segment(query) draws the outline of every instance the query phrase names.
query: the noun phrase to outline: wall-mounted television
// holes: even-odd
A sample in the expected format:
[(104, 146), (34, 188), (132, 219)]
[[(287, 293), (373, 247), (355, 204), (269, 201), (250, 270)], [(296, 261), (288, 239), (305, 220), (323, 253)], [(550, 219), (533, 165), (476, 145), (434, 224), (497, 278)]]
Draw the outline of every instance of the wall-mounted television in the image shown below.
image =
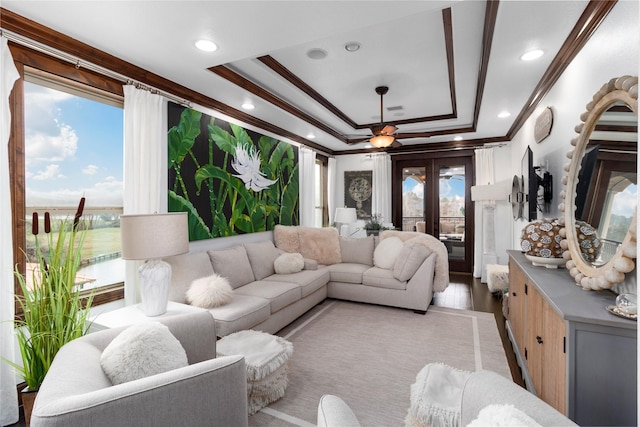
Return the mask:
[(539, 177), (534, 168), (532, 150), (527, 146), (521, 162), (521, 167), (524, 197), (523, 218), (528, 221), (532, 221), (537, 219), (537, 200), (539, 184)]

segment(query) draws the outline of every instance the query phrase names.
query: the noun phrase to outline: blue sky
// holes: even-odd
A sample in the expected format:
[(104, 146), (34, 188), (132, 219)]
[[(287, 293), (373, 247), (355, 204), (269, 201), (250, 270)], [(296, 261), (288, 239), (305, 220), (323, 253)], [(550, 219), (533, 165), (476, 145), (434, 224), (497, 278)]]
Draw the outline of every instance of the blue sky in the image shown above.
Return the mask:
[[(448, 180), (440, 179), (440, 198), (446, 197), (450, 199), (454, 197), (463, 198), (464, 196), (464, 181), (452, 179)], [(419, 198), (424, 198), (423, 190), (423, 185), (418, 183), (412, 179), (405, 179), (403, 182), (403, 194), (410, 192), (414, 192)]]
[(122, 206), (123, 152), (123, 113), (122, 109), (26, 82), (25, 87), (25, 121), (27, 206), (76, 206), (80, 198), (85, 195), (87, 206)]

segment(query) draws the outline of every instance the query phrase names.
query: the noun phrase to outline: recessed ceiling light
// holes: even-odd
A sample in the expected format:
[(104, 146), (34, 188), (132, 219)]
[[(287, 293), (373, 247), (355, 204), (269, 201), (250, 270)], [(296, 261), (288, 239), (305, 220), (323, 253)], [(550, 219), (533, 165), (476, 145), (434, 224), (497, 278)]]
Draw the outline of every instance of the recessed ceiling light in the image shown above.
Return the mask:
[(327, 51), (324, 50), (319, 48), (313, 48), (308, 51), (307, 52), (307, 56), (312, 59), (317, 59), (315, 60), (324, 59), (328, 55)]
[(308, 133), (306, 137), (309, 139), (314, 139), (315, 137), (316, 136), (312, 133)]
[(463, 137), (461, 136), (457, 136), (453, 139), (456, 141), (460, 141), (463, 140)]
[(247, 102), (241, 105), (242, 108), (246, 110), (252, 110), (256, 107), (251, 103)]
[(534, 60), (541, 57), (544, 53), (542, 50), (536, 49), (537, 50), (532, 50), (525, 53), (519, 58), (524, 61), (529, 61)]
[(355, 52), (359, 50), (361, 46), (359, 42), (353, 41), (349, 42), (347, 42), (344, 46), (345, 50), (349, 52)]
[(500, 118), (505, 118), (510, 116), (511, 114), (507, 111), (503, 111), (498, 114), (499, 119)]
[(218, 47), (215, 43), (209, 40), (201, 39), (196, 42), (195, 45), (197, 48), (203, 51), (210, 52), (217, 51)]

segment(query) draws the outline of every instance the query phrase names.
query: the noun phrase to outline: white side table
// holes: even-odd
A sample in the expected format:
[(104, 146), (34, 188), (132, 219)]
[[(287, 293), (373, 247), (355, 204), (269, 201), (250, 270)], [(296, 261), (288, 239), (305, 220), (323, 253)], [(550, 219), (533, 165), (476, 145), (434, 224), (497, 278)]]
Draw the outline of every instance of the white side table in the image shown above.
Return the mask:
[(101, 330), (125, 326), (129, 326), (138, 323), (183, 314), (206, 311), (205, 309), (185, 304), (169, 301), (166, 313), (159, 316), (148, 317), (144, 313), (141, 304), (132, 305), (111, 311), (102, 313), (90, 319), (92, 322), (89, 332), (95, 332)]

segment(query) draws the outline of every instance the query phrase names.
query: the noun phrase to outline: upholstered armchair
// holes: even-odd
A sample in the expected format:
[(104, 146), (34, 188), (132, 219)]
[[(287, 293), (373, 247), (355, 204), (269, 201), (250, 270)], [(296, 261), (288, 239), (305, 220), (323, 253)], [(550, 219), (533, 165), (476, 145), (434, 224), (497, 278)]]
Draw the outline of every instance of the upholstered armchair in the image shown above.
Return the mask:
[(207, 312), (159, 318), (186, 351), (188, 366), (113, 386), (101, 366), (101, 356), (105, 348), (124, 328), (105, 330), (86, 335), (67, 344), (57, 354), (36, 398), (30, 424), (35, 427), (42, 426), (152, 426), (244, 426), (248, 425), (245, 363), (242, 356), (216, 357), (216, 338), (214, 318)]

